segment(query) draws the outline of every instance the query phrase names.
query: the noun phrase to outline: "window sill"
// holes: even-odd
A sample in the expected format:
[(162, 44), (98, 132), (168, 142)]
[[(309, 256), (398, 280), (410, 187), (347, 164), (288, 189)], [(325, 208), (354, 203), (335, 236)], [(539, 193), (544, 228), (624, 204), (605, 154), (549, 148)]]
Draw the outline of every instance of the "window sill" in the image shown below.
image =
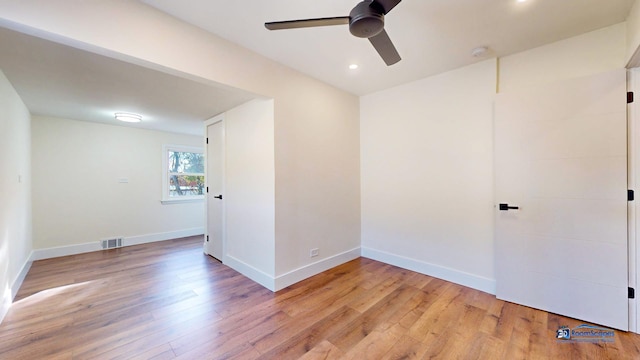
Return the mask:
[(162, 205), (180, 204), (189, 203), (194, 203), (203, 202), (205, 198), (192, 198), (188, 199), (169, 199), (171, 200), (165, 199), (161, 200)]

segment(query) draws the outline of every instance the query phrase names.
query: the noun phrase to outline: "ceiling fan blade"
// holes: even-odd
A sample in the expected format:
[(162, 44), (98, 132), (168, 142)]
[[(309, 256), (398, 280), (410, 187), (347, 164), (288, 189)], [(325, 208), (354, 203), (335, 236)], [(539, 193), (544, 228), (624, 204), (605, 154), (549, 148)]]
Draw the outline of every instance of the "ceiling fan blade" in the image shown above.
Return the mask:
[(372, 2), (374, 2), (380, 5), (384, 11), (385, 15), (391, 11), (395, 6), (399, 4), (401, 0), (375, 0)]
[(392, 42), (384, 29), (380, 33), (374, 36), (369, 38), (369, 40), (379, 54), (388, 66), (392, 65), (400, 61), (401, 58)]
[(265, 23), (265, 27), (270, 30), (292, 29), (296, 28), (317, 27), (323, 26), (342, 25), (349, 24), (349, 19), (351, 19), (348, 16), (344, 17), (339, 17), (323, 18), (311, 19), (293, 20), (287, 21), (271, 22)]

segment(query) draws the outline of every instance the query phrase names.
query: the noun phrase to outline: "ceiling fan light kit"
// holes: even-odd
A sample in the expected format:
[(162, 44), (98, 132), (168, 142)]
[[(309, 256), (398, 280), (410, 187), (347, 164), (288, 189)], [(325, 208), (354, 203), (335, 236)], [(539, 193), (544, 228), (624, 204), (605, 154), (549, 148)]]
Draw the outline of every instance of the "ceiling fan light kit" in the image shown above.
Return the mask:
[(349, 16), (340, 17), (294, 20), (265, 23), (265, 27), (270, 30), (275, 30), (338, 25), (349, 25), (349, 29), (352, 35), (361, 38), (367, 38), (388, 66), (392, 65), (400, 61), (401, 58), (392, 42), (384, 29), (384, 16), (390, 12), (402, 0), (364, 0), (356, 5), (351, 11)]

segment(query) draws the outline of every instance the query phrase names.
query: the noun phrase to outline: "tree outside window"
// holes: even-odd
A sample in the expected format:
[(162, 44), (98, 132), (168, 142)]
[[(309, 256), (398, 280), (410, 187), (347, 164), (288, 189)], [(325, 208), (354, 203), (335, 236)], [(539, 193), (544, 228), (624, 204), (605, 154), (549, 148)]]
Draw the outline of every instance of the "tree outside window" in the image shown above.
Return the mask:
[(163, 201), (167, 201), (197, 199), (203, 199), (205, 184), (204, 163), (205, 159), (202, 149), (182, 146), (172, 146), (166, 145), (164, 148), (164, 155), (163, 162), (164, 166), (163, 193)]

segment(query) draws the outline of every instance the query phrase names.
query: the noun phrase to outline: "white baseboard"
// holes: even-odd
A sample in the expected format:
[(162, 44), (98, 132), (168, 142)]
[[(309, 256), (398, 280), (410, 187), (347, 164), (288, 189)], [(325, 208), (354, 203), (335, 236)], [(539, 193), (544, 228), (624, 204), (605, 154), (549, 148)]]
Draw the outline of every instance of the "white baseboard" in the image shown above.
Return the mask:
[[(34, 250), (32, 256), (32, 261), (72, 255), (103, 250), (99, 241), (77, 244), (65, 246)], [(130, 246), (153, 242), (169, 240), (179, 238), (204, 234), (204, 228), (200, 227), (198, 228), (194, 228), (169, 232), (148, 234), (128, 237), (123, 237), (123, 246)]]
[(342, 264), (360, 257), (361, 250), (359, 247), (324, 259), (319, 261), (299, 268), (278, 276), (275, 279), (275, 291), (278, 291), (291, 285)]
[(354, 249), (323, 259), (319, 261), (299, 268), (278, 276), (274, 277), (232, 256), (228, 255), (224, 256), (224, 264), (232, 268), (247, 277), (268, 289), (275, 292), (315, 275), (352, 260), (360, 257), (360, 248), (354, 248)]
[(245, 276), (268, 289), (275, 292), (275, 284), (274, 277), (230, 255), (225, 255), (223, 260), (224, 265), (228, 266)]
[(9, 288), (5, 289), (5, 293), (2, 299), (2, 303), (0, 305), (0, 325), (4, 319), (4, 318), (8, 312), (13, 300), (13, 296), (11, 291)]
[(204, 227), (199, 227), (197, 228), (193, 228), (169, 232), (149, 234), (145, 235), (126, 237), (124, 238), (124, 242), (125, 246), (138, 245), (146, 243), (161, 241), (199, 235), (204, 235)]
[(25, 262), (22, 267), (18, 274), (12, 283), (10, 288), (7, 286), (3, 295), (2, 302), (0, 305), (0, 323), (2, 323), (12, 304), (14, 299), (24, 280), (32, 264), (33, 260), (33, 250), (30, 255)]
[(41, 249), (37, 249), (33, 250), (32, 260), (34, 261), (65, 256), (73, 255), (77, 254), (90, 252), (97, 251), (101, 250), (101, 246), (99, 242), (95, 242), (87, 243), (64, 246), (49, 248)]
[(30, 269), (33, 262), (34, 252), (32, 251), (29, 257), (22, 267), (16, 278), (13, 283), (11, 289), (12, 299), (11, 297), (12, 302), (19, 290)]
[(437, 265), (406, 257), (386, 252), (364, 247), (362, 247), (362, 256), (368, 258), (420, 273), (438, 278), (495, 295), (496, 283), (495, 279), (488, 278)]

